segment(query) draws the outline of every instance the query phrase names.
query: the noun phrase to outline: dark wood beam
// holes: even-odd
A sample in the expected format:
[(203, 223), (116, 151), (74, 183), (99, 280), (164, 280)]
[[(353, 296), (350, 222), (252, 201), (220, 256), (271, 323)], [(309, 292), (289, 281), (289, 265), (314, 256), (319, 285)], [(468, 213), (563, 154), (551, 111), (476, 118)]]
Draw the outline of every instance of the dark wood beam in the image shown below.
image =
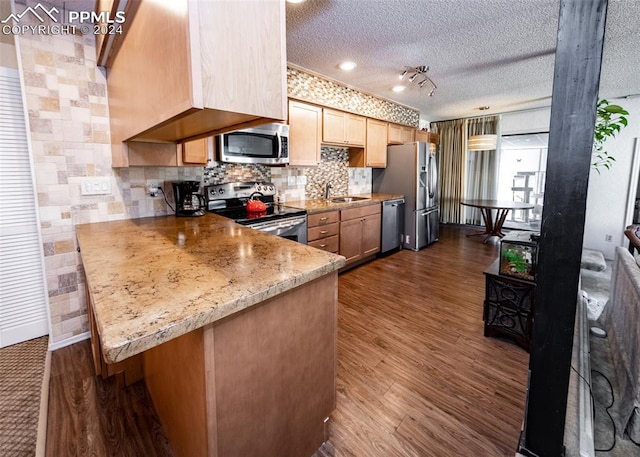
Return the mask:
[(585, 216), (586, 201), (603, 47), (607, 0), (561, 0), (553, 87), (545, 195), (538, 260), (536, 302), (531, 350), (528, 397), (520, 452), (526, 456), (555, 457), (564, 455), (563, 441), (574, 324)]

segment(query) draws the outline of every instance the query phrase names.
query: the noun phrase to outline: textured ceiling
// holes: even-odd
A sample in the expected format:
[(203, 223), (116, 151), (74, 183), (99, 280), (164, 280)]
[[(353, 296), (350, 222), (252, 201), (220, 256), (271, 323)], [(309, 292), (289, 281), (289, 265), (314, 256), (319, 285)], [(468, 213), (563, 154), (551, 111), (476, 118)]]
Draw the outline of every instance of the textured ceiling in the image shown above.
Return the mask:
[[(559, 0), (309, 0), (299, 4), (287, 4), (287, 58), (289, 62), (357, 88), (420, 109), (422, 119), (432, 121), (481, 115), (479, 106), (490, 106), (483, 114), (501, 113), (550, 106), (559, 8)], [(612, 98), (640, 94), (640, 0), (609, 0), (600, 96)], [(429, 75), (438, 87), (433, 97), (429, 97), (428, 85), (421, 89), (414, 82), (402, 93), (392, 93), (391, 88), (400, 82), (398, 76), (405, 66), (430, 66)], [(359, 65), (350, 72), (341, 71), (336, 65), (345, 60), (355, 61)]]

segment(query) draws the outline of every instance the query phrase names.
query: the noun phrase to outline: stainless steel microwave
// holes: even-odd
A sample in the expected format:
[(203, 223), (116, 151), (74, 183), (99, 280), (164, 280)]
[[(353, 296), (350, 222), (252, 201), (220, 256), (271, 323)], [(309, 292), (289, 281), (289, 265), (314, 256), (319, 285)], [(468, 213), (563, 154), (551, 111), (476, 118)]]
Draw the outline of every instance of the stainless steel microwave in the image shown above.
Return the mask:
[(274, 123), (263, 125), (253, 128), (238, 130), (219, 135), (216, 138), (218, 151), (222, 162), (252, 164), (283, 165), (289, 163), (289, 126), (285, 124)]

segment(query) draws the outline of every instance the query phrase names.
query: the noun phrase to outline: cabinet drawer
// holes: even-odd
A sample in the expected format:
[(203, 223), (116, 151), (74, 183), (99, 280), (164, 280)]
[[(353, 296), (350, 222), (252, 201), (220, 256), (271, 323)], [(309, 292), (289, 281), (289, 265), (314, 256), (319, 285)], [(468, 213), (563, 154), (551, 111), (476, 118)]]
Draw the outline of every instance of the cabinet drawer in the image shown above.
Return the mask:
[(360, 218), (370, 215), (377, 214), (381, 212), (381, 207), (379, 203), (374, 204), (355, 208), (347, 209), (341, 211), (341, 219), (342, 221)]
[(308, 242), (308, 245), (328, 252), (337, 253), (339, 248), (339, 237), (336, 235), (328, 238), (318, 240), (314, 241)]
[(330, 237), (339, 234), (339, 223), (335, 223), (314, 227), (308, 229), (308, 241), (312, 241)]
[(316, 214), (308, 215), (307, 224), (308, 222), (308, 227), (314, 227), (322, 225), (330, 224), (340, 221), (340, 216), (339, 211), (330, 211), (332, 212), (327, 212)]

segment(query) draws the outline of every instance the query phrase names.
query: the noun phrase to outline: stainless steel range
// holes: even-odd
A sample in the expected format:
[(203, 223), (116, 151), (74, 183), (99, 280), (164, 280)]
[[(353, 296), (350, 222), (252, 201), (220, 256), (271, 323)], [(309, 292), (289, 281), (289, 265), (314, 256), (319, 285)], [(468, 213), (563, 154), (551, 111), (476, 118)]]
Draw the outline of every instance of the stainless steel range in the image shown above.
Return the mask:
[[(238, 182), (207, 186), (205, 190), (206, 206), (208, 211), (232, 219), (237, 223), (259, 230), (306, 244), (307, 240), (307, 211), (297, 208), (289, 207), (275, 203), (274, 198), (276, 191), (275, 186), (269, 182)], [(247, 211), (247, 203), (251, 198), (260, 200), (266, 204), (266, 208), (262, 211)]]

